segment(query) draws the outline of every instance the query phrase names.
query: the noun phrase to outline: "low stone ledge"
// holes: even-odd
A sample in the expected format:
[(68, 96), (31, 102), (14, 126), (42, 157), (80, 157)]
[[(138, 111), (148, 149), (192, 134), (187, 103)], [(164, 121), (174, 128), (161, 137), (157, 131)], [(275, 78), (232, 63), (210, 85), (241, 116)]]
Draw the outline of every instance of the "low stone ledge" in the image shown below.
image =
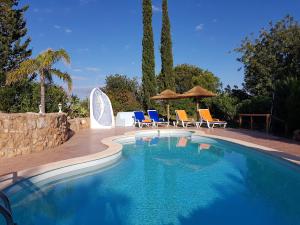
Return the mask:
[(0, 157), (9, 157), (36, 152), (55, 147), (67, 141), (69, 137), (69, 125), (66, 114), (62, 113), (49, 113), (45, 114), (31, 113), (13, 113), (15, 114), (0, 113)]

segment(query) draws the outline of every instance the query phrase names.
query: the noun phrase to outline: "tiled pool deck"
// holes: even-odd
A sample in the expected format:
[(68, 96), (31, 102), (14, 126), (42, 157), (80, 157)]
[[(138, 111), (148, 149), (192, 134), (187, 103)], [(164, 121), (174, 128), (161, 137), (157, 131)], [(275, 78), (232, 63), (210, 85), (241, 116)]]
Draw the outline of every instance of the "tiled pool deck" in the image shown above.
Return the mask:
[[(127, 132), (132, 131), (140, 131), (145, 129), (131, 128), (113, 128), (115, 129), (103, 130), (83, 130), (77, 133), (67, 142), (57, 148), (41, 152), (5, 159), (0, 159), (0, 177), (7, 174), (11, 174), (20, 171), (59, 161), (89, 155), (103, 151), (108, 147), (100, 141), (104, 138), (114, 136), (122, 135)], [(200, 128), (199, 130), (209, 135), (213, 135), (240, 140), (278, 150), (280, 151), (269, 151), (269, 153), (294, 161), (296, 163), (300, 164), (300, 144), (291, 140), (272, 136), (259, 132), (251, 131), (247, 130), (214, 128), (215, 129)], [(183, 128), (175, 128), (179, 130)], [(187, 130), (191, 130), (194, 128), (190, 128)]]

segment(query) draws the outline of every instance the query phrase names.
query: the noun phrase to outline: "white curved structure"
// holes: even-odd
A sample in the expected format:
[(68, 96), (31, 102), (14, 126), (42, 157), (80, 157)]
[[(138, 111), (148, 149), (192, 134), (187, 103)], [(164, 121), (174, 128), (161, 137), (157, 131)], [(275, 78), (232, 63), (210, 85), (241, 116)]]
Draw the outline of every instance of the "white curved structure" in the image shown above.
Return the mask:
[(111, 102), (107, 95), (98, 88), (94, 88), (91, 93), (90, 96), (90, 119), (91, 127), (92, 129), (96, 129), (111, 128), (115, 126), (113, 111), (112, 107)]

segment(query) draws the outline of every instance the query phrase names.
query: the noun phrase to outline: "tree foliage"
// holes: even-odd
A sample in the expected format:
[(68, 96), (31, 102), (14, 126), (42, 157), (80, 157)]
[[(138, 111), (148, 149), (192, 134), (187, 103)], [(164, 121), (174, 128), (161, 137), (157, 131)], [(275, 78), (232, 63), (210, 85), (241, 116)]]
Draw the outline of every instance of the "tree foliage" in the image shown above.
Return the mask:
[(31, 55), (31, 50), (27, 48), (30, 42), (30, 38), (26, 38), (27, 29), (26, 28), (26, 23), (24, 19), (24, 14), (28, 8), (27, 6), (21, 8), (17, 8), (19, 0), (1, 0), (0, 3), (0, 86), (3, 86), (5, 83), (5, 73), (11, 70), (16, 68), (20, 63), (26, 59)]
[(160, 50), (161, 54), (161, 82), (162, 89), (168, 89), (175, 90), (175, 79), (173, 73), (173, 62), (172, 43), (171, 32), (170, 21), (168, 13), (168, 2), (167, 0), (163, 0), (162, 3), (162, 20), (161, 41), (161, 46)]
[(154, 106), (154, 102), (149, 99), (156, 94), (156, 84), (155, 69), (154, 46), (153, 36), (152, 21), (152, 0), (143, 0), (143, 39), (142, 44), (143, 48), (142, 59), (142, 83), (143, 105), (146, 110)]
[(69, 91), (71, 91), (72, 87), (72, 81), (71, 77), (68, 73), (62, 72), (60, 70), (53, 68), (54, 64), (61, 60), (63, 60), (68, 63), (70, 63), (70, 58), (66, 51), (62, 49), (56, 51), (51, 49), (49, 49), (40, 54), (35, 58), (24, 61), (20, 64), (18, 68), (8, 72), (7, 75), (6, 84), (9, 85), (20, 81), (28, 77), (39, 75), (40, 77), (40, 85), (41, 87), (40, 92), (41, 106), (42, 106), (41, 110), (44, 114), (46, 109), (45, 102), (45, 85), (46, 81), (52, 82), (52, 76), (54, 75), (66, 82), (67, 82)]
[(191, 65), (187, 64), (180, 64), (182, 65), (178, 65), (174, 68), (173, 72), (175, 79), (175, 84), (176, 92), (181, 93), (185, 92), (197, 85), (199, 85), (213, 92), (217, 92), (220, 88), (220, 82), (218, 77), (217, 77), (211, 72), (207, 70), (204, 70), (196, 66)]
[(275, 90), (274, 109), (274, 115), (279, 118), (285, 122), (285, 130), (286, 134), (291, 134), (295, 130), (300, 128), (300, 116), (299, 118), (300, 112), (300, 78), (296, 77), (290, 77), (280, 82), (276, 82), (275, 86)]
[[(9, 87), (6, 89), (0, 89), (0, 100), (1, 102), (0, 107), (0, 111), (9, 113), (30, 112), (39, 112), (40, 96), (40, 84), (36, 82), (30, 81), (24, 80), (26, 81), (21, 81), (20, 85), (17, 86), (17, 88), (13, 87)], [(45, 88), (47, 93), (45, 101), (46, 103), (46, 108), (47, 112), (58, 112), (58, 104), (61, 103), (63, 107), (63, 111), (67, 109), (68, 102), (68, 98), (67, 94), (63, 88), (52, 83), (46, 83)]]
[(106, 83), (104, 87), (102, 89), (109, 97), (112, 103), (113, 108), (115, 115), (117, 112), (124, 111), (132, 111), (136, 110), (141, 109), (140, 98), (140, 90), (139, 85), (136, 79), (137, 78), (130, 78), (125, 75), (116, 74), (114, 75), (110, 75), (106, 77)]
[(250, 94), (255, 95), (272, 96), (274, 89), (274, 82), (277, 80), (283, 80), (288, 77), (300, 77), (300, 28), (299, 23), (290, 16), (286, 16), (285, 18), (274, 24), (270, 22), (270, 27), (267, 29), (262, 29), (259, 34), (259, 37), (253, 40), (248, 37), (244, 40), (240, 48), (235, 50), (243, 55), (237, 60), (244, 64), (245, 76), (245, 88)]
[[(245, 112), (247, 107), (256, 113), (262, 111), (265, 113), (272, 113), (273, 132), (279, 129), (274, 125), (278, 121), (283, 121), (286, 132), (285, 134), (290, 134), (295, 130), (300, 128), (300, 122), (298, 118), (300, 107), (298, 103), (300, 98), (299, 93), (300, 85), (299, 81), (300, 77), (300, 24), (289, 15), (274, 24), (270, 23), (269, 29), (262, 29), (259, 34), (259, 37), (253, 40), (247, 38), (243, 41), (242, 46), (236, 50), (243, 55), (238, 60), (244, 64), (245, 74), (245, 88), (252, 96), (250, 100), (246, 101), (241, 107)], [(265, 109), (267, 105), (270, 109)], [(280, 129), (282, 130), (282, 125)]]
[(1, 104), (0, 107), (0, 111), (8, 112), (10, 111), (15, 112), (22, 107), (20, 103), (29, 102), (29, 101), (31, 95), (28, 91), (32, 85), (31, 80), (25, 79), (13, 85), (5, 86), (6, 78), (6, 72), (7, 72), (18, 67), (20, 63), (27, 59), (31, 54), (31, 49), (28, 48), (30, 42), (30, 38), (26, 37), (27, 30), (26, 27), (26, 23), (24, 19), (24, 14), (28, 8), (27, 6), (18, 9), (18, 0), (0, 0), (0, 100)]

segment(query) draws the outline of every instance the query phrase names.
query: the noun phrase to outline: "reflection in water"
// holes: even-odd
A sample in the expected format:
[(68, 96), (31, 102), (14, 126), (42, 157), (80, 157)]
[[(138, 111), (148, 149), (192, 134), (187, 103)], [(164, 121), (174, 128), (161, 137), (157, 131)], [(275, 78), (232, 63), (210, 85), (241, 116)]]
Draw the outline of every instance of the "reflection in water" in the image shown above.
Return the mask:
[(252, 150), (235, 144), (206, 138), (193, 140), (188, 137), (146, 137), (136, 139), (136, 143), (124, 145), (123, 154), (123, 160), (116, 166), (108, 170), (97, 172), (91, 175), (81, 176), (68, 181), (42, 186), (27, 183), (27, 191), (12, 195), (13, 209), (18, 224), (27, 225), (48, 225), (119, 224), (123, 225), (192, 224), (210, 225), (215, 224), (246, 225), (261, 224), (284, 225), (288, 224), (295, 225), (300, 224), (300, 209), (298, 205), (300, 201), (300, 172)]

